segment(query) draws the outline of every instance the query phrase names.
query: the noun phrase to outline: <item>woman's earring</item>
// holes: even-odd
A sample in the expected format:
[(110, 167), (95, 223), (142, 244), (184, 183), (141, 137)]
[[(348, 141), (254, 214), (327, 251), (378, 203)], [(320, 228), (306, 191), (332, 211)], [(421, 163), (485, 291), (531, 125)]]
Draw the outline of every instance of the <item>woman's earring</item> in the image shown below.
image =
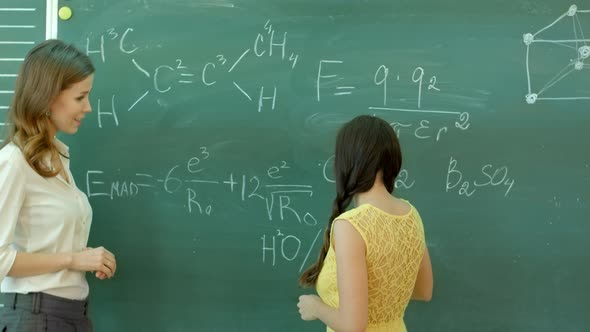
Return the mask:
[(48, 111), (44, 114), (48, 117), (50, 117), (51, 113)]

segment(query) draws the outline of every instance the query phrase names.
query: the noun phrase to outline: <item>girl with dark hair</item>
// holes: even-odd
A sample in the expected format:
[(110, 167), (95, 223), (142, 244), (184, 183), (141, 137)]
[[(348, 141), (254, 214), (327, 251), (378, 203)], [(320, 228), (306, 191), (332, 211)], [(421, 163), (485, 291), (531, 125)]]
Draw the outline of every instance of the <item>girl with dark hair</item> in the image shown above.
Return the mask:
[(57, 40), (47, 40), (32, 48), (25, 58), (17, 78), (13, 99), (9, 111), (10, 131), (0, 152), (0, 277), (3, 306), (0, 310), (0, 332), (71, 331), (92, 332), (92, 325), (87, 315), (88, 284), (84, 272), (94, 271), (98, 279), (112, 278), (116, 270), (115, 256), (104, 248), (87, 248), (92, 212), (86, 195), (78, 189), (70, 172), (68, 147), (54, 136), (59, 132), (73, 134), (77, 132), (82, 120), (91, 109), (88, 98), (93, 82), (94, 68), (89, 58), (74, 47)]
[[(384, 120), (371, 116), (360, 116), (343, 125), (337, 136), (334, 165), (337, 191), (328, 225), (324, 235), (324, 243), (317, 262), (305, 271), (299, 279), (302, 286), (315, 286), (319, 295), (300, 295), (298, 306), (303, 320), (319, 319), (325, 323), (328, 331), (373, 331), (406, 332), (403, 316), (410, 299), (429, 301), (432, 295), (433, 281), (431, 264), (425, 241), (423, 225), (418, 211), (408, 201), (392, 196), (395, 180), (401, 169), (402, 159), (400, 145), (392, 127)], [(346, 211), (351, 202), (356, 208)]]

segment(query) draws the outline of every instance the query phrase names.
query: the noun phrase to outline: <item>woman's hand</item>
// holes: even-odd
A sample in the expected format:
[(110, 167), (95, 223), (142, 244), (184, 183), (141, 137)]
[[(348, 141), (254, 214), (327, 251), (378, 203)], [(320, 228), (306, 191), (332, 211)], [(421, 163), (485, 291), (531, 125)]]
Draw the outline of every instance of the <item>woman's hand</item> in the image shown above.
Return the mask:
[(80, 252), (72, 254), (72, 261), (69, 268), (73, 270), (85, 272), (90, 271), (94, 271), (96, 277), (102, 280), (113, 277), (116, 271), (116, 260), (114, 255), (106, 249), (102, 247), (96, 248), (87, 248)]
[(318, 308), (322, 302), (321, 298), (316, 295), (300, 295), (298, 305), (300, 316), (301, 314), (301, 319), (308, 321), (318, 319), (317, 312), (318, 312)]

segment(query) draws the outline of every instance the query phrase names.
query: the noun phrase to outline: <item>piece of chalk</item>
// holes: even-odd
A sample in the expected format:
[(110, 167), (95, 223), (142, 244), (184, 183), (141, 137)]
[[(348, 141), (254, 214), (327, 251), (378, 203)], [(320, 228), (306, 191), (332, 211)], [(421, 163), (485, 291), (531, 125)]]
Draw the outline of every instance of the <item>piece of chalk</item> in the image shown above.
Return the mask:
[(64, 6), (59, 9), (58, 14), (59, 18), (63, 20), (67, 20), (71, 18), (72, 14), (72, 12), (71, 8), (67, 6)]

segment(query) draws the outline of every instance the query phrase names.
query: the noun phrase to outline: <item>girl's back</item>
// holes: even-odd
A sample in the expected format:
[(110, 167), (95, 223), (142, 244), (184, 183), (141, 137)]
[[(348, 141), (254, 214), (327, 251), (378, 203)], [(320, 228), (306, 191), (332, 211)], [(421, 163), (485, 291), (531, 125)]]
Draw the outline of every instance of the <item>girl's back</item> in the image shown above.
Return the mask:
[[(368, 331), (406, 331), (403, 321), (404, 312), (411, 297), (425, 249), (424, 231), (421, 218), (416, 209), (407, 201), (393, 198), (372, 204), (363, 204), (340, 215), (336, 220), (347, 220), (361, 234), (366, 246), (366, 254), (368, 285)], [(336, 262), (333, 242), (324, 261), (323, 268), (318, 279), (317, 286), (318, 293), (325, 303), (333, 307), (339, 307), (336, 268)]]

